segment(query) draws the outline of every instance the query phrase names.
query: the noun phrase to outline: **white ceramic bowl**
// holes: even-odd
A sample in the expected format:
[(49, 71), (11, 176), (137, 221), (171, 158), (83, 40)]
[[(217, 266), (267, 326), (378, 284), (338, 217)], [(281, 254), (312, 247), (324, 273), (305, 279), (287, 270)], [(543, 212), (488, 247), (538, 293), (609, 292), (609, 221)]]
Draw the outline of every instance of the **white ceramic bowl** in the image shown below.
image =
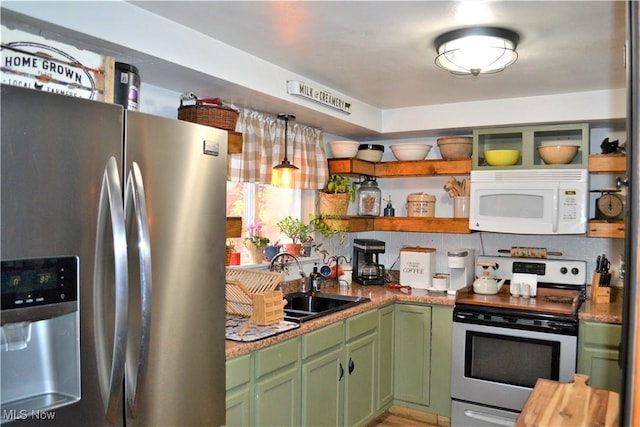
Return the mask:
[(330, 148), (333, 158), (351, 158), (355, 157), (358, 151), (359, 142), (355, 141), (338, 140), (334, 141), (330, 141), (329, 144)]
[(428, 144), (412, 144), (409, 143), (405, 144), (394, 144), (390, 145), (391, 150), (395, 158), (400, 161), (421, 160), (425, 159), (431, 150), (432, 146)]

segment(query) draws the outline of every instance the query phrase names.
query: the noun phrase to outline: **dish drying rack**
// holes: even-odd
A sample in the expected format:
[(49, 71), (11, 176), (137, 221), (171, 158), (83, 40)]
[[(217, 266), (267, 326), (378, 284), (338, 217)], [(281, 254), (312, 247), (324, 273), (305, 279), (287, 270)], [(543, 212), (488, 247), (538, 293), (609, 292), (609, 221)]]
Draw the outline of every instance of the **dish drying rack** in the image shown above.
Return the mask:
[(225, 312), (249, 318), (238, 334), (243, 335), (252, 323), (257, 325), (264, 326), (280, 323), (284, 318), (284, 308), (286, 304), (282, 292), (274, 290), (284, 278), (284, 273), (268, 272), (227, 268), (225, 286)]

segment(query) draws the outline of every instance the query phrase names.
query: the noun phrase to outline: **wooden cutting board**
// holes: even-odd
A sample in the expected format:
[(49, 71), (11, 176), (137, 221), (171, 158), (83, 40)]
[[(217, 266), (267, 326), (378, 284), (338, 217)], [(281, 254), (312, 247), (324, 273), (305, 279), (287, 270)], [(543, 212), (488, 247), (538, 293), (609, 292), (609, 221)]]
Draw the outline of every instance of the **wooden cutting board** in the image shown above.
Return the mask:
[(589, 376), (580, 374), (574, 374), (572, 383), (564, 383), (543, 379), (538, 379), (534, 388), (516, 422), (516, 427), (533, 426), (618, 426), (619, 412), (619, 394), (611, 391), (589, 387), (587, 383)]

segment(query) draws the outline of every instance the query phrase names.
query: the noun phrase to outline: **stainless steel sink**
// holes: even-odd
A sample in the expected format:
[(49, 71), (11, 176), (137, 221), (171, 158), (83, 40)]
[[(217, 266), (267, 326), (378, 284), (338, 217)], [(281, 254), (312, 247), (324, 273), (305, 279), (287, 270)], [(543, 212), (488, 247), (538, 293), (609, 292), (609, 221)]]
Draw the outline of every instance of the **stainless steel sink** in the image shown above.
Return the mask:
[(285, 295), (287, 302), (284, 308), (284, 316), (285, 320), (297, 322), (302, 322), (346, 309), (370, 300), (369, 298), (363, 297), (337, 295), (318, 292), (297, 292)]

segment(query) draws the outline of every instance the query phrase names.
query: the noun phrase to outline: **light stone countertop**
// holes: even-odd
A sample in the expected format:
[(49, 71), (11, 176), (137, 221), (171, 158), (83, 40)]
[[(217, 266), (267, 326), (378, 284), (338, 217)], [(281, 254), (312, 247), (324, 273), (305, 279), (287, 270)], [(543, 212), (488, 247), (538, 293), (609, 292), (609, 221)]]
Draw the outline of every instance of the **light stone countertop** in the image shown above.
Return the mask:
[[(225, 352), (227, 360), (236, 357), (276, 344), (366, 311), (388, 305), (398, 301), (403, 302), (453, 306), (455, 302), (455, 297), (442, 293), (432, 292), (421, 289), (404, 290), (391, 289), (386, 286), (364, 286), (353, 284), (347, 288), (329, 284), (321, 287), (321, 292), (346, 295), (354, 295), (368, 298), (372, 301), (357, 305), (357, 306), (302, 323), (299, 328), (257, 341), (249, 342), (241, 342), (225, 340)], [(613, 301), (609, 304), (595, 304), (590, 300), (585, 301), (579, 312), (579, 319), (618, 324), (622, 324), (622, 289), (612, 288)], [(296, 289), (285, 289), (286, 292), (292, 292)]]

